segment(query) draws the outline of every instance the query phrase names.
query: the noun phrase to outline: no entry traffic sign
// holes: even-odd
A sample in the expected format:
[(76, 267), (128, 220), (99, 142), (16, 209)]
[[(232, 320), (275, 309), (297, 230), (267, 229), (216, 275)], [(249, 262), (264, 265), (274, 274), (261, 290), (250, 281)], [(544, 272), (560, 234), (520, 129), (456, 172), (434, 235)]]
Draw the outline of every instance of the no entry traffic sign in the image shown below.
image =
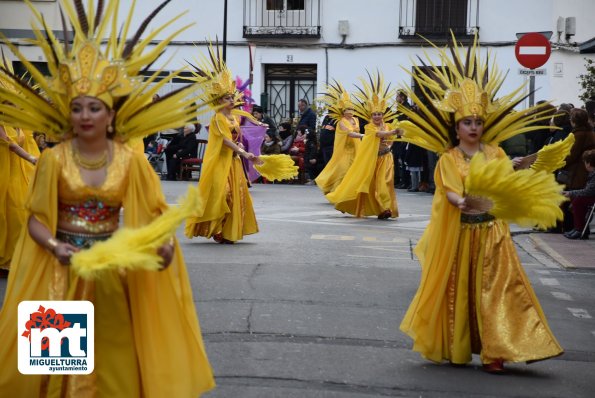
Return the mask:
[(539, 33), (527, 33), (519, 39), (515, 47), (515, 54), (516, 58), (521, 65), (527, 68), (534, 69), (543, 66), (547, 61), (551, 53), (551, 48), (549, 40), (543, 35)]

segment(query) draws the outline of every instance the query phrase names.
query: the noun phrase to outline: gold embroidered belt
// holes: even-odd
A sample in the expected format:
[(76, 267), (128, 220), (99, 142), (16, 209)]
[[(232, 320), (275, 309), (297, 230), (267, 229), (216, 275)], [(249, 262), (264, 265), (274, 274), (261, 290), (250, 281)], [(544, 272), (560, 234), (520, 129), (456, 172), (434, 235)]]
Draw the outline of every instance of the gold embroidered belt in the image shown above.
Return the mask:
[(96, 234), (88, 234), (66, 231), (58, 229), (56, 233), (56, 238), (63, 242), (68, 243), (80, 249), (86, 249), (90, 248), (93, 244), (99, 241), (103, 241), (109, 239), (113, 233), (111, 232)]
[(495, 220), (494, 216), (488, 213), (481, 213), (475, 214), (461, 213), (461, 223), (468, 224), (478, 224), (488, 222)]
[(390, 147), (386, 147), (381, 149), (378, 151), (378, 157), (384, 156), (385, 155), (389, 153), (391, 149)]

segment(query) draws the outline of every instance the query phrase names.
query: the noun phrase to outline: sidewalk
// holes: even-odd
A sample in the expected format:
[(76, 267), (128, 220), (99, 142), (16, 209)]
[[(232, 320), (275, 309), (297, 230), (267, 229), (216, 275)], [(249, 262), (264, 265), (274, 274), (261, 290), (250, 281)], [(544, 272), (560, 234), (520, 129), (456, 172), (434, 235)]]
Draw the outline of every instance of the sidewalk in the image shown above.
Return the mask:
[(592, 234), (589, 240), (572, 240), (565, 238), (562, 234), (540, 233), (532, 233), (528, 235), (537, 248), (552, 258), (564, 268), (578, 268), (591, 269), (595, 270), (595, 239)]

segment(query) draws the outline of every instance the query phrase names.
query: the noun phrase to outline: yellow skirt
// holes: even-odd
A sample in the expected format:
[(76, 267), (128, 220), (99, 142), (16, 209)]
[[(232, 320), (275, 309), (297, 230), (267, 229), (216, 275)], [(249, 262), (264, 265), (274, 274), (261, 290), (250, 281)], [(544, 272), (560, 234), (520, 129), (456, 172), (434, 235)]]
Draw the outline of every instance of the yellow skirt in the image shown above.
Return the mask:
[(459, 365), (471, 361), (471, 353), (480, 354), (482, 363), (491, 363), (498, 359), (513, 362), (534, 361), (556, 356), (562, 353), (562, 349), (550, 330), (540, 305), (519, 260), (507, 224), (496, 220), (475, 224), (462, 223), (454, 266), (448, 279), (446, 307), (447, 314), (445, 318), (447, 323), (442, 329), (448, 332), (446, 336), (434, 336), (445, 340), (448, 350), (443, 358)]
[[(334, 153), (329, 162), (315, 180), (317, 185), (325, 195), (335, 190), (341, 182), (354, 160), (356, 151), (355, 145), (352, 143), (349, 145), (345, 145), (345, 147), (341, 153)], [(351, 139), (349, 136), (347, 140)]]
[(385, 211), (390, 210), (392, 218), (398, 217), (398, 210), (396, 196), (394, 186), (394, 166), (392, 154), (390, 153), (378, 157), (375, 168), (373, 177), (369, 186), (368, 192), (362, 192), (358, 193), (356, 199), (337, 203), (335, 207), (337, 210), (351, 214), (357, 217), (372, 216), (379, 215)]
[[(116, 271), (104, 271), (99, 279), (92, 281), (83, 281), (71, 271), (70, 267), (60, 265), (49, 252), (34, 242), (27, 233), (18, 242), (9, 277), (5, 301), (0, 314), (0, 334), (5, 340), (0, 346), (0, 397), (73, 398), (132, 398), (197, 397), (214, 386), (213, 376), (205, 352), (187, 273), (178, 245), (171, 265), (165, 271), (120, 273)], [(90, 300), (95, 306), (95, 370), (89, 375), (21, 375), (17, 369), (17, 305), (23, 300)], [(147, 289), (154, 293), (148, 294)]]
[(258, 232), (258, 227), (253, 207), (251, 196), (248, 189), (247, 181), (245, 176), (241, 159), (238, 157), (234, 157), (231, 162), (230, 173), (228, 174), (225, 192), (227, 205), (230, 211), (213, 220), (204, 221), (194, 224), (191, 226), (187, 225), (186, 234), (191, 233), (191, 236), (201, 236), (209, 238), (216, 234), (221, 234), (224, 239), (235, 242), (242, 239), (244, 235), (254, 234)]
[(29, 182), (34, 172), (34, 166), (9, 150), (8, 145), (0, 145), (0, 225), (4, 226), (0, 230), (0, 268), (5, 269), (9, 269), (11, 258), (21, 231), (26, 222), (26, 216), (25, 203)]

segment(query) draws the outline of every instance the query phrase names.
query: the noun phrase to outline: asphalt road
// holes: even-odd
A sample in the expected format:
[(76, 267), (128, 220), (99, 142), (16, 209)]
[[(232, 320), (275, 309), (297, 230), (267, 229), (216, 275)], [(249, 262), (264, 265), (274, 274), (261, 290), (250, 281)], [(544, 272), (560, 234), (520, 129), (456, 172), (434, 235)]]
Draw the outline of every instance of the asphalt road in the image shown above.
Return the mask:
[[(355, 398), (391, 396), (420, 397), (589, 397), (595, 392), (595, 322), (590, 316), (595, 313), (595, 272), (567, 271), (537, 250), (526, 234), (515, 235), (521, 258), (555, 334), (567, 352), (563, 357), (538, 363), (509, 365), (507, 375), (495, 376), (483, 372), (478, 358), (463, 369), (429, 363), (411, 350), (411, 341), (397, 328), (418, 285), (420, 268), (411, 251), (429, 220), (431, 194), (397, 191), (400, 215), (397, 220), (358, 219), (340, 213), (328, 204), (317, 187), (267, 184), (251, 187), (260, 231), (235, 245), (219, 245), (205, 239), (181, 239), (191, 277), (207, 349), (219, 386), (207, 397), (336, 397)], [(164, 183), (164, 190), (171, 199), (184, 190), (184, 183)]]
[[(202, 238), (187, 239), (178, 231), (190, 276), (207, 351), (219, 386), (206, 397), (362, 398), (394, 396), (409, 397), (593, 397), (595, 390), (595, 319), (595, 271), (564, 270), (554, 260), (539, 252), (525, 233), (514, 236), (520, 257), (555, 334), (566, 351), (562, 357), (532, 364), (510, 364), (507, 374), (498, 376), (483, 373), (478, 357), (464, 369), (429, 363), (411, 350), (411, 341), (397, 328), (418, 284), (420, 268), (411, 251), (429, 219), (431, 194), (397, 191), (400, 215), (397, 220), (357, 219), (334, 210), (315, 186), (267, 184), (251, 187), (260, 232), (234, 245), (220, 245)], [(170, 204), (185, 191), (186, 183), (163, 181), (163, 188)], [(3, 297), (6, 281), (1, 280), (0, 293)]]

